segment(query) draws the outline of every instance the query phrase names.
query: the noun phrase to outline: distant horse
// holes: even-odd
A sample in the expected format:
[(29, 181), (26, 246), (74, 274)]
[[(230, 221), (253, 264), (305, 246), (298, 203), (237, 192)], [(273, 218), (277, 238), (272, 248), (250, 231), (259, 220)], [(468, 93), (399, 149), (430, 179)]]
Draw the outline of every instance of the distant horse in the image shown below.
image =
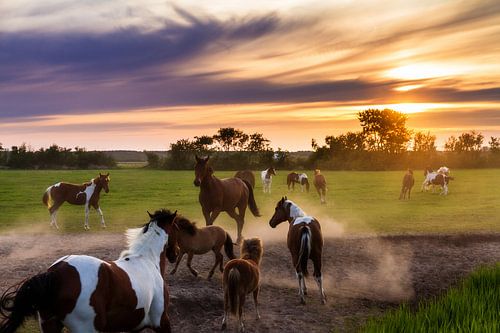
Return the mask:
[(248, 182), (252, 187), (253, 190), (255, 187), (255, 177), (254, 173), (250, 170), (243, 170), (241, 171), (237, 171), (234, 177), (237, 178), (239, 178)]
[[(165, 257), (170, 247), (169, 237), (176, 214), (161, 210), (150, 216), (150, 221), (141, 228), (127, 230), (128, 249), (122, 252), (118, 260), (111, 262), (103, 261), (97, 258), (83, 255), (70, 255), (62, 257), (51, 265), (46, 272), (32, 277), (6, 291), (0, 299), (0, 312), (5, 315), (0, 324), (0, 332), (15, 332), (28, 316), (38, 315), (41, 332), (59, 333), (65, 325), (72, 333), (139, 331), (147, 326), (158, 332), (171, 332), (170, 323), (167, 311), (169, 300), (168, 284), (163, 278), (166, 267)], [(175, 257), (168, 256), (170, 261), (175, 261)]]
[(267, 169), (262, 171), (261, 172), (261, 178), (263, 186), (263, 192), (266, 193), (271, 193), (272, 176), (274, 175), (275, 177), (276, 173), (274, 167), (271, 167)]
[[(432, 185), (432, 186), (436, 185), (441, 187), (441, 191), (440, 194), (443, 195), (447, 195), (448, 193), (448, 185), (450, 180), (454, 180), (454, 178), (445, 174), (436, 172), (429, 172), (427, 169), (424, 173), (425, 177), (424, 181), (422, 184), (421, 191), (424, 191), (428, 186)], [(433, 193), (434, 191), (434, 186), (433, 188)]]
[(99, 176), (90, 180), (89, 182), (81, 184), (73, 184), (61, 182), (48, 187), (44, 193), (42, 201), (48, 208), (51, 218), (51, 226), (59, 229), (56, 219), (57, 212), (61, 205), (66, 201), (71, 204), (78, 205), (85, 205), (85, 216), (84, 229), (90, 229), (88, 222), (90, 206), (94, 207), (101, 216), (101, 224), (104, 229), (106, 227), (102, 211), (99, 205), (100, 193), (102, 189), (108, 194), (109, 190), (108, 184), (110, 180), (109, 173), (105, 175), (99, 174)]
[(415, 179), (414, 181), (413, 171), (410, 169), (408, 169), (407, 173), (404, 175), (402, 183), (402, 187), (399, 199), (406, 199), (406, 194), (408, 194), (408, 199), (410, 199), (411, 191), (411, 190), (414, 185)]
[(437, 173), (442, 174), (448, 176), (449, 176), (450, 170), (448, 167), (444, 166), (440, 167), (437, 171)]
[(215, 253), (215, 262), (207, 278), (210, 279), (214, 273), (215, 269), (218, 265), (221, 272), (223, 271), (223, 255), (220, 253), (223, 246), (229, 259), (234, 259), (233, 244), (231, 237), (222, 227), (212, 225), (202, 228), (198, 228), (195, 223), (182, 216), (179, 216), (175, 219), (174, 224), (178, 230), (176, 239), (179, 250), (179, 254), (174, 269), (170, 272), (174, 275), (185, 253), (188, 253), (187, 266), (194, 276), (198, 275), (197, 271), (191, 267), (191, 262), (194, 254), (198, 255), (206, 253), (211, 250)]
[(277, 203), (274, 214), (269, 223), (273, 229), (282, 222), (289, 221), (289, 229), (287, 239), (287, 244), (292, 257), (292, 263), (295, 268), (299, 284), (299, 294), (301, 299), (301, 303), (305, 305), (305, 297), (307, 290), (305, 282), (305, 278), (308, 274), (307, 265), (309, 259), (313, 260), (314, 270), (313, 275), (318, 285), (321, 295), (321, 302), (326, 305), (326, 296), (324, 292), (321, 269), (322, 265), (322, 256), (323, 238), (319, 222), (313, 217), (309, 216), (298, 206), (293, 202), (284, 197)]
[(262, 241), (257, 237), (252, 239), (244, 240), (241, 246), (241, 255), (240, 259), (234, 259), (228, 262), (224, 268), (223, 277), (224, 305), (224, 315), (221, 329), (225, 330), (227, 326), (227, 321), (230, 313), (237, 316), (239, 325), (239, 332), (244, 332), (244, 327), (242, 313), (247, 293), (253, 293), (253, 296), (257, 319), (261, 319), (258, 308), (258, 297), (260, 285), (260, 270), (259, 268), (263, 253)]
[[(229, 216), (236, 220), (238, 235), (238, 243), (242, 238), (242, 232), (246, 208), (249, 206), (250, 210), (254, 216), (258, 217), (260, 214), (254, 198), (252, 186), (247, 181), (237, 178), (232, 178), (220, 179), (214, 176), (212, 167), (208, 166), (209, 157), (203, 158), (196, 157), (194, 186), (200, 187), (199, 200), (207, 226), (212, 225), (222, 210), (227, 212)], [(238, 214), (235, 212), (238, 207)]]
[(313, 183), (320, 197), (321, 204), (326, 204), (326, 197), (327, 185), (325, 177), (322, 175), (320, 170), (316, 169), (314, 172), (314, 178)]
[(299, 174), (294, 172), (292, 172), (287, 175), (287, 184), (288, 190), (290, 190), (290, 186), (294, 191), (295, 183), (297, 183), (301, 185), (301, 190), (303, 193), (305, 187), (307, 192), (309, 192), (310, 185), (308, 179), (307, 174), (303, 173)]

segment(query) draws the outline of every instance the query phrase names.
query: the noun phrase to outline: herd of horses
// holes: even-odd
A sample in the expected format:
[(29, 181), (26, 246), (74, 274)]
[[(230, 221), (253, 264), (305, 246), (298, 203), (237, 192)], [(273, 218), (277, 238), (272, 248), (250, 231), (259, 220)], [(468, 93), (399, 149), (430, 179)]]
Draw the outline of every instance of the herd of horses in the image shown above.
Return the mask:
[[(72, 333), (138, 331), (148, 327), (157, 332), (172, 332), (168, 314), (169, 296), (168, 285), (165, 279), (167, 260), (175, 265), (170, 273), (175, 274), (184, 255), (188, 254), (187, 267), (195, 277), (199, 272), (191, 266), (193, 256), (213, 252), (216, 259), (208, 275), (209, 280), (218, 267), (222, 274), (224, 307), (221, 329), (226, 329), (230, 314), (237, 316), (239, 332), (243, 331), (243, 306), (247, 295), (252, 293), (257, 317), (259, 319), (258, 300), (260, 284), (260, 263), (264, 253), (261, 238), (243, 239), (242, 234), (246, 207), (257, 217), (261, 216), (254, 196), (255, 176), (251, 170), (238, 171), (234, 177), (222, 179), (216, 177), (207, 157), (196, 157), (194, 185), (200, 188), (199, 200), (206, 223), (206, 227), (199, 227), (187, 218), (169, 210), (161, 209), (152, 214), (148, 212), (149, 221), (139, 228), (126, 230), (127, 249), (122, 252), (117, 260), (110, 262), (86, 255), (67, 255), (57, 260), (44, 272), (31, 277), (6, 290), (0, 298), (0, 333), (15, 332), (28, 316), (38, 316), (41, 331), (45, 333), (58, 333), (66, 326)], [(323, 286), (322, 267), (323, 238), (319, 221), (315, 218), (306, 214), (296, 203), (284, 196), (277, 203), (269, 224), (273, 229), (282, 222), (288, 221), (287, 246), (289, 250), (299, 286), (300, 304), (306, 304), (307, 287), (305, 278), (308, 274), (308, 260), (313, 262), (313, 276), (318, 286), (322, 305), (327, 300)], [(43, 196), (43, 202), (49, 209), (52, 227), (58, 228), (56, 217), (58, 208), (66, 201), (72, 204), (85, 205), (85, 229), (89, 230), (88, 217), (90, 207), (96, 208), (101, 217), (101, 225), (105, 227), (104, 217), (99, 205), (99, 197), (101, 190), (109, 192), (109, 174), (101, 174), (87, 183), (78, 185), (61, 182), (48, 187)], [(422, 190), (432, 185), (442, 186), (442, 194), (448, 194), (449, 168), (443, 167), (436, 172), (426, 169)], [(233, 249), (235, 244), (227, 231), (213, 223), (221, 212), (225, 212), (236, 221), (240, 258), (236, 258)], [(307, 174), (290, 173), (287, 177), (287, 186), (293, 190), (296, 182), (301, 186), (302, 191), (310, 189)], [(315, 170), (313, 183), (317, 190), (322, 204), (326, 202), (326, 180), (319, 170)], [(276, 175), (276, 170), (272, 167), (260, 172), (264, 193), (271, 193), (272, 177)], [(409, 198), (414, 182), (412, 169), (404, 175), (400, 199)], [(224, 265), (223, 248), (229, 261)]]
[[(433, 171), (429, 166), (424, 171), (424, 180), (421, 187), (421, 191), (428, 191), (430, 187), (434, 193), (437, 186), (441, 188), (440, 195), (448, 195), (448, 185), (450, 180), (454, 180), (454, 177), (450, 176), (450, 169), (445, 166), (441, 166), (437, 171)], [(411, 190), (415, 182), (412, 169), (408, 169), (402, 180), (402, 186), (399, 199), (410, 199), (411, 194)]]

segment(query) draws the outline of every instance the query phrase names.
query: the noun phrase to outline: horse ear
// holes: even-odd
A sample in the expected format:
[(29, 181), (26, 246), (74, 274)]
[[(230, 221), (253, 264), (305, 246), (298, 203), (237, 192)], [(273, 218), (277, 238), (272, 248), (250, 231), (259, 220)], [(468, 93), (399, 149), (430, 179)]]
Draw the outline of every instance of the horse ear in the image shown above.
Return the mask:
[(204, 158), (205, 162), (209, 162), (208, 161), (210, 157), (211, 156), (206, 156), (205, 160)]
[(284, 197), (285, 201), (289, 199), (286, 198), (288, 197), (286, 196)]
[(148, 210), (147, 212), (150, 218), (153, 218), (154, 216), (155, 215), (151, 214)]
[(173, 214), (173, 216), (177, 216), (177, 209)]
[(109, 177), (110, 173), (108, 172), (106, 175), (106, 177)]
[(103, 174), (99, 173), (99, 176), (102, 177), (102, 175)]

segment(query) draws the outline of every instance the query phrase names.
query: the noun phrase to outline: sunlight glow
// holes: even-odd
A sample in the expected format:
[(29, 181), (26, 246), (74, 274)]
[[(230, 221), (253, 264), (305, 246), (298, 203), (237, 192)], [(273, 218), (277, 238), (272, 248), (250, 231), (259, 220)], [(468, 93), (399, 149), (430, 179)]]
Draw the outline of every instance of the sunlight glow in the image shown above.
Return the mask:
[(412, 85), (408, 85), (400, 86), (393, 89), (396, 91), (404, 91), (404, 92), (420, 88), (424, 86), (423, 84), (416, 84)]
[(394, 68), (386, 72), (386, 76), (393, 78), (407, 80), (416, 80), (432, 78), (451, 76), (457, 75), (463, 73), (463, 68), (439, 64), (414, 64), (410, 65), (407, 65)]

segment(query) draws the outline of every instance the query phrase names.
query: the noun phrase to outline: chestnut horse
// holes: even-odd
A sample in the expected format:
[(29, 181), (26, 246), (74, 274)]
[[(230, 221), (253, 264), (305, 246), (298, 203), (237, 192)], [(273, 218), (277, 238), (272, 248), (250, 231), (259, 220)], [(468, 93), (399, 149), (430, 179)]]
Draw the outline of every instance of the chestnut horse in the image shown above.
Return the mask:
[(255, 187), (255, 177), (254, 173), (250, 170), (240, 170), (242, 171), (237, 171), (234, 177), (237, 178), (239, 178), (248, 182), (252, 187), (253, 190)]
[(305, 297), (307, 290), (305, 282), (305, 278), (308, 274), (307, 265), (309, 259), (313, 260), (314, 270), (313, 275), (318, 285), (320, 291), (322, 304), (326, 304), (326, 297), (323, 287), (321, 268), (322, 268), (322, 255), (323, 239), (320, 224), (314, 217), (309, 216), (298, 206), (293, 202), (284, 197), (277, 203), (274, 214), (269, 223), (273, 229), (282, 222), (289, 221), (289, 229), (287, 239), (287, 244), (292, 257), (292, 263), (295, 268), (299, 284), (299, 294), (301, 299), (301, 303), (305, 305)]
[(412, 187), (413, 187), (415, 182), (413, 174), (413, 171), (410, 169), (408, 169), (406, 174), (404, 176), (402, 182), (402, 188), (401, 190), (399, 199), (406, 199), (406, 195), (408, 195), (408, 200), (410, 199), (411, 191)]
[(225, 252), (229, 259), (234, 259), (233, 244), (231, 237), (223, 228), (213, 225), (202, 228), (198, 228), (195, 223), (182, 216), (179, 216), (175, 219), (174, 224), (178, 230), (176, 239), (179, 250), (179, 254), (174, 269), (170, 272), (174, 275), (185, 253), (188, 253), (187, 266), (194, 276), (198, 275), (197, 271), (191, 267), (192, 258), (194, 254), (198, 255), (206, 253), (211, 250), (215, 253), (215, 262), (207, 278), (210, 279), (214, 273), (215, 269), (218, 265), (221, 272), (223, 271), (223, 256), (220, 250), (224, 247)]
[(322, 175), (320, 170), (316, 169), (314, 172), (314, 178), (313, 183), (320, 197), (321, 204), (326, 204), (326, 197), (327, 185), (325, 177)]
[(164, 278), (166, 266), (165, 259), (166, 254), (171, 262), (176, 260), (170, 248), (169, 238), (176, 214), (162, 209), (151, 216), (150, 221), (141, 228), (127, 230), (128, 249), (122, 252), (118, 260), (111, 262), (103, 261), (97, 258), (83, 255), (71, 255), (62, 257), (51, 265), (46, 272), (27, 279), (13, 291), (7, 290), (2, 296), (0, 302), (0, 312), (5, 315), (0, 325), (0, 332), (8, 333), (15, 332), (28, 316), (38, 315), (41, 331), (45, 333), (60, 333), (64, 325), (73, 333), (138, 331), (147, 326), (157, 332), (171, 332), (170, 323), (167, 311), (169, 299), (168, 285)]
[[(208, 166), (209, 157), (203, 158), (196, 157), (194, 186), (200, 187), (199, 200), (207, 226), (212, 225), (222, 210), (227, 212), (229, 216), (236, 220), (238, 237), (237, 243), (241, 242), (246, 208), (249, 206), (250, 210), (254, 216), (258, 217), (260, 214), (255, 201), (252, 187), (247, 181), (237, 178), (230, 178), (220, 179), (214, 176), (212, 167)], [(238, 207), (238, 213), (235, 212)]]
[(262, 241), (257, 237), (252, 239), (244, 240), (241, 246), (241, 255), (240, 259), (234, 259), (228, 262), (224, 268), (223, 279), (224, 303), (224, 315), (221, 329), (225, 330), (227, 326), (227, 321), (230, 313), (238, 317), (239, 331), (243, 332), (244, 328), (242, 314), (247, 293), (253, 293), (253, 296), (257, 319), (261, 319), (258, 308), (258, 297), (260, 286), (260, 270), (259, 268), (263, 253)]
[(56, 218), (57, 212), (61, 205), (66, 201), (71, 204), (78, 205), (85, 205), (85, 216), (84, 229), (89, 230), (90, 228), (88, 222), (90, 206), (94, 207), (101, 216), (101, 225), (104, 229), (106, 227), (102, 211), (99, 205), (100, 193), (102, 189), (108, 194), (109, 190), (108, 184), (110, 180), (109, 173), (105, 175), (99, 174), (99, 176), (90, 180), (89, 182), (81, 184), (73, 184), (60, 182), (47, 188), (43, 196), (42, 202), (48, 207), (51, 218), (51, 226), (58, 229)]

